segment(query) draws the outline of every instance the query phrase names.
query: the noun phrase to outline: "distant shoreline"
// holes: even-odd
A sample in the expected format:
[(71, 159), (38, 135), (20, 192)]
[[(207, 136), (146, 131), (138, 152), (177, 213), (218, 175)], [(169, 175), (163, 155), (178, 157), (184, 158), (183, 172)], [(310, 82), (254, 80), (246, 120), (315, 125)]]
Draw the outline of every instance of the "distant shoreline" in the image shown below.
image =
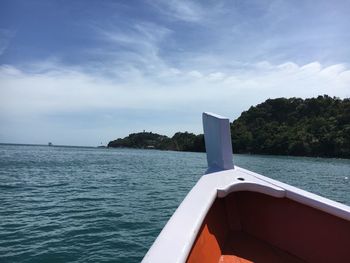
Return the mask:
[[(205, 152), (200, 152), (180, 151), (172, 150), (150, 149), (139, 148), (123, 147), (103, 147), (105, 148), (90, 146), (75, 146), (59, 145), (51, 146), (51, 147), (60, 148), (82, 148), (97, 149), (122, 150), (132, 150), (159, 151), (169, 152), (186, 153), (200, 153), (205, 154)], [(273, 157), (281, 157), (286, 158), (290, 157), (295, 158), (305, 158), (326, 159), (333, 159), (349, 161), (350, 159), (348, 158), (336, 157), (314, 156), (306, 156), (288, 155), (266, 154), (244, 153), (238, 153), (234, 152), (232, 156), (239, 155), (244, 155), (266, 157), (266, 158)], [(7, 143), (0, 143), (0, 145), (7, 146), (26, 146), (31, 147), (29, 146), (42, 147), (50, 147), (50, 146), (43, 144), (29, 144)]]
[(57, 145), (51, 144), (53, 145), (43, 144), (39, 144), (21, 143), (0, 143), (0, 145), (17, 146), (32, 146), (49, 147), (57, 147), (74, 148), (98, 148), (98, 146), (86, 146), (68, 145)]

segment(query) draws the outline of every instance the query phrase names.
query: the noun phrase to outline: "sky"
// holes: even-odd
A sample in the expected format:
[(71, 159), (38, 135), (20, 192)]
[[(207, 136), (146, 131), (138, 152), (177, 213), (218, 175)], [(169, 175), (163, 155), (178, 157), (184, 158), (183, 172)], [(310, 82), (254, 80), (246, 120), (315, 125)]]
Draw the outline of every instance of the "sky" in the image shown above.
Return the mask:
[(105, 144), (114, 139), (145, 130), (171, 136), (178, 131), (202, 133), (201, 113), (207, 111), (226, 116), (233, 120), (239, 117), (242, 112), (270, 98), (287, 97), (309, 98), (325, 94), (342, 98), (350, 97), (350, 21), (349, 17), (350, 1), (272, 0), (220, 0), (204, 1), (145, 0), (141, 1), (127, 0), (74, 0), (0, 0), (0, 142), (46, 144), (93, 146)]

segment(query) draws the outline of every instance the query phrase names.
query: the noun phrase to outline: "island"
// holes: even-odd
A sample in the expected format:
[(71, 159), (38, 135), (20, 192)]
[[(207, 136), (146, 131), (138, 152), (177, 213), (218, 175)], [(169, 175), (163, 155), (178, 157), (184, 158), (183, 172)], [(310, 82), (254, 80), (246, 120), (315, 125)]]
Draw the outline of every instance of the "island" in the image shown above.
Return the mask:
[[(350, 98), (341, 99), (324, 95), (316, 98), (303, 99), (299, 98), (283, 98), (269, 99), (262, 103), (251, 107), (231, 123), (231, 134), (234, 153), (264, 154), (283, 155), (350, 158)], [(117, 147), (151, 149), (182, 151), (205, 152), (204, 136), (201, 134), (197, 135), (187, 132), (178, 132), (172, 137), (150, 132), (140, 132), (109, 142), (108, 147)]]
[(203, 134), (197, 135), (187, 132), (177, 132), (174, 136), (170, 138), (166, 136), (155, 133), (149, 132), (141, 132), (139, 133), (134, 133), (124, 138), (119, 138), (115, 140), (108, 143), (108, 147), (128, 148), (151, 149), (182, 151), (201, 152), (205, 152), (204, 138)]

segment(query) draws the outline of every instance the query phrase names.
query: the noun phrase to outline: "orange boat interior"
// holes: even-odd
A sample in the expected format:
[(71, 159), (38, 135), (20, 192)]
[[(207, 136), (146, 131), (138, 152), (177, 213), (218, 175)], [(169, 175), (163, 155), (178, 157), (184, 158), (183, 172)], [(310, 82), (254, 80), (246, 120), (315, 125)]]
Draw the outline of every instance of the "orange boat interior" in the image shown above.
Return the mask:
[(223, 198), (217, 198), (205, 218), (187, 260), (188, 263), (239, 263), (245, 263), (252, 262), (256, 263), (307, 262), (350, 262), (350, 222), (286, 198), (277, 198), (254, 192), (234, 192)]

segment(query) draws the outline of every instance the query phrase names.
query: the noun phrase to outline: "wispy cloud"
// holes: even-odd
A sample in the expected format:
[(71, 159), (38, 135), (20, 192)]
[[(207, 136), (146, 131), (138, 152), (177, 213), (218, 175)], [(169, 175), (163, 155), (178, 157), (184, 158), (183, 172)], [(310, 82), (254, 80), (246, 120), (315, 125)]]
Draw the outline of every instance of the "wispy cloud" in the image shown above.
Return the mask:
[[(133, 131), (139, 119), (142, 126), (150, 125), (150, 129), (168, 134), (178, 130), (202, 131), (199, 119), (201, 111), (214, 111), (234, 118), (250, 106), (274, 97), (309, 97), (325, 94), (342, 97), (350, 97), (350, 53), (347, 47), (350, 40), (348, 14), (349, 4), (345, 1), (314, 3), (310, 1), (298, 3), (275, 0), (267, 1), (215, 1), (155, 0), (143, 2), (125, 1), (121, 4), (107, 1), (102, 5), (91, 5), (77, 1), (58, 12), (55, 5), (28, 5), (18, 11), (20, 15), (11, 28), (21, 28), (12, 43), (13, 31), (0, 29), (0, 122), (7, 124), (0, 127), (0, 136), (18, 133), (16, 138), (26, 135), (23, 127), (31, 126), (33, 137), (41, 129), (56, 121), (76, 135), (82, 129), (72, 129), (77, 119), (86, 120), (83, 126), (96, 132), (95, 127), (109, 124), (107, 129), (119, 131), (111, 139)], [(43, 16), (35, 17), (39, 7)], [(107, 122), (100, 125), (100, 115)], [(70, 12), (75, 12), (74, 20), (69, 16)], [(146, 118), (148, 114), (158, 118)], [(46, 24), (41, 27), (44, 18)], [(36, 32), (34, 36), (27, 32)]]
[[(285, 97), (312, 97), (323, 94), (345, 98), (350, 96), (350, 68), (344, 64), (325, 66), (317, 62), (301, 65), (291, 62), (276, 65), (266, 62), (244, 65), (244, 71), (239, 67), (224, 71), (201, 72), (195, 68), (191, 70), (171, 68), (163, 66), (162, 70), (147, 73), (125, 69), (123, 74), (106, 76), (79, 68), (74, 68), (46, 62), (51, 67), (43, 71), (44, 66), (39, 63), (28, 71), (17, 67), (4, 65), (0, 67), (0, 121), (5, 124), (0, 130), (0, 139), (9, 141), (8, 136), (17, 134), (17, 138), (35, 138), (36, 134), (43, 133), (42, 127), (51, 127), (51, 136), (60, 136), (58, 131), (64, 128), (66, 134), (77, 134), (82, 128), (74, 127), (74, 123), (80, 122), (85, 119), (84, 132), (87, 132), (85, 143), (92, 144), (97, 143), (93, 134), (97, 129), (96, 124), (104, 120), (104, 124), (98, 132), (104, 141), (142, 129), (146, 129), (170, 135), (179, 130), (187, 130), (198, 133), (202, 132), (199, 119), (202, 111), (211, 111), (235, 118), (250, 106), (261, 102), (268, 98)], [(82, 136), (66, 141), (66, 143), (85, 144)], [(158, 118), (145, 122), (144, 112)], [(114, 117), (117, 112), (122, 112), (122, 117)], [(51, 116), (64, 116), (57, 121)], [(17, 129), (23, 126), (30, 126), (30, 129)], [(140, 115), (144, 119), (137, 125)], [(33, 68), (41, 69), (37, 72), (33, 72)], [(16, 131), (11, 133), (8, 129)], [(70, 124), (69, 118), (73, 118)], [(102, 130), (108, 126), (108, 130)]]
[(199, 2), (190, 1), (182, 0), (168, 0), (170, 1), (162, 0), (157, 0), (153, 1), (148, 2), (166, 17), (189, 22), (196, 22), (201, 20), (205, 14), (205, 9), (203, 9)]
[(14, 31), (7, 29), (1, 29), (0, 27), (0, 57), (3, 54), (8, 47), (12, 38), (15, 36), (15, 31)]
[(112, 75), (117, 75), (124, 78), (128, 81), (131, 73), (134, 78), (137, 72), (140, 75), (147, 74), (151, 74), (155, 71), (159, 72), (166, 68), (166, 63), (160, 54), (161, 50), (161, 46), (173, 32), (166, 27), (157, 25), (152, 23), (135, 23), (121, 29), (112, 28), (104, 29), (95, 26), (95, 31), (99, 39), (104, 42), (110, 44), (104, 49), (93, 50), (89, 52), (97, 53), (100, 56), (106, 58), (104, 65), (105, 67), (101, 72), (108, 73)]

